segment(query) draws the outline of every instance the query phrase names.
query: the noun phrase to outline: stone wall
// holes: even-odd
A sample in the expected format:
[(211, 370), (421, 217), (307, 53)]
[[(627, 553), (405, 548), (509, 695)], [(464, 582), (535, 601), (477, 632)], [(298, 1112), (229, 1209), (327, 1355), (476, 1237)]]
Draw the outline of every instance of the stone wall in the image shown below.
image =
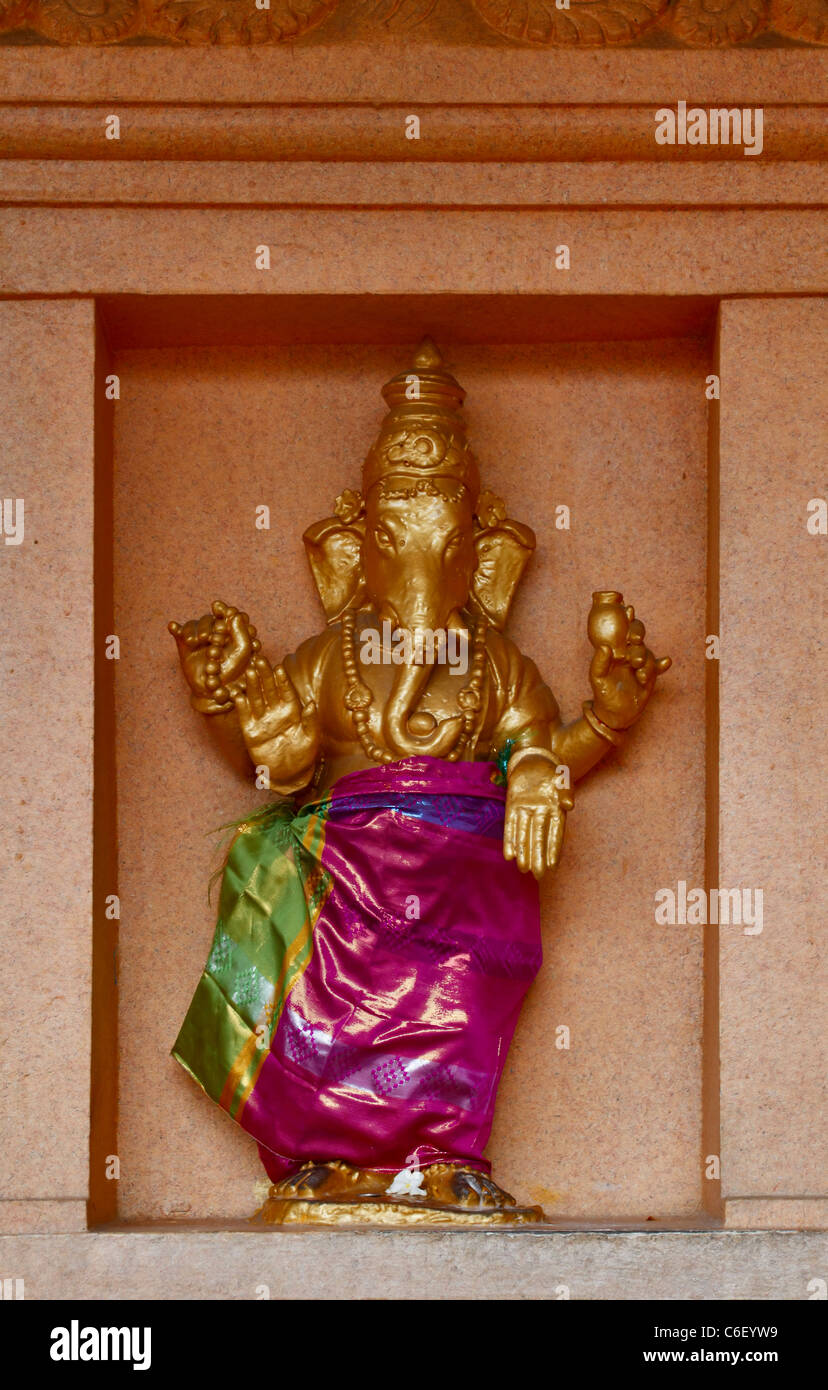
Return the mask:
[[(208, 32), (194, 15), (161, 34), (164, 7), (124, 3), (83, 26), (67, 5), (0, 6), (0, 344), (6, 429), (2, 497), (25, 498), (24, 543), (0, 546), (0, 574), (9, 626), (3, 760), (11, 791), (2, 818), (3, 978), (10, 1040), (3, 1055), (0, 1226), (10, 1237), (144, 1223), (240, 1222), (252, 1209), (259, 1168), (251, 1145), (190, 1084), (167, 1055), (209, 942), (212, 828), (249, 807), (250, 790), (219, 765), (185, 699), (165, 621), (201, 612), (215, 594), (249, 605), (275, 657), (319, 624), (299, 535), (355, 477), (379, 416), (378, 388), (429, 331), (467, 389), (470, 427), (487, 479), (538, 532), (540, 545), (515, 612), (514, 636), (538, 661), (569, 717), (587, 693), (585, 617), (592, 588), (618, 586), (639, 606), (657, 650), (677, 658), (640, 730), (580, 794), (561, 871), (544, 889), (545, 966), (525, 1011), (505, 1075), (491, 1148), (501, 1177), (563, 1224), (800, 1228), (824, 1226), (819, 967), (822, 783), (818, 649), (825, 539), (808, 529), (809, 503), (823, 495), (824, 226), (821, 189), (824, 5), (726, 5), (727, 31), (701, 33), (701, 5), (617, 5), (591, 53), (552, 8), (546, 28), (518, 34), (481, 3), (397, 11), (378, 26), (358, 5), (307, 9), (308, 37), (281, 46), (275, 7), (246, 49), (236, 0)], [(655, 923), (654, 892), (679, 884), (764, 890), (763, 931)], [(731, 144), (657, 144), (656, 111), (679, 104), (764, 110), (762, 153)], [(250, 509), (266, 501), (277, 519), (270, 533), (253, 530)], [(611, 6), (572, 2), (574, 27)], [(115, 671), (101, 653), (109, 632), (123, 641)], [(556, 504), (571, 507), (570, 531), (554, 529)], [(120, 922), (103, 912), (108, 893), (120, 895)], [(721, 636), (720, 661), (705, 660), (709, 634)], [(571, 1028), (570, 1049), (554, 1047), (555, 1025)], [(119, 1183), (105, 1177), (111, 1153), (122, 1163)], [(108, 374), (121, 380), (116, 402), (102, 390)]]

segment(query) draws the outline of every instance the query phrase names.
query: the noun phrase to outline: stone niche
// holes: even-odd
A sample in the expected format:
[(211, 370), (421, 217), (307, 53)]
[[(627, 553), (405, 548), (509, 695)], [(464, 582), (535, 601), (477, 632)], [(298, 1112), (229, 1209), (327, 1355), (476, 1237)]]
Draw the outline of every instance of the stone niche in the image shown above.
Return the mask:
[[(582, 340), (550, 342), (550, 323), (529, 324), (518, 303), (500, 304), (498, 336), (535, 329), (532, 343), (463, 340), (464, 309), (444, 310), (443, 351), (468, 392), (467, 410), (485, 481), (536, 529), (539, 544), (514, 616), (514, 638), (538, 660), (570, 719), (588, 693), (585, 621), (593, 587), (618, 587), (637, 601), (658, 649), (675, 654), (680, 680), (665, 684), (644, 731), (582, 790), (571, 824), (565, 866), (544, 888), (546, 962), (522, 1021), (504, 1080), (491, 1152), (502, 1180), (555, 1215), (576, 1218), (687, 1217), (701, 1209), (703, 941), (700, 927), (666, 930), (654, 923), (654, 891), (681, 876), (704, 882), (705, 725), (704, 650), (707, 425), (704, 381), (711, 364), (711, 321), (673, 337), (668, 310), (659, 339), (600, 339), (600, 302)], [(164, 620), (199, 615), (217, 595), (250, 611), (274, 660), (318, 628), (322, 621), (300, 538), (345, 486), (353, 486), (383, 410), (378, 387), (405, 364), (412, 340), (431, 321), (388, 298), (383, 345), (339, 342), (259, 346), (113, 347), (121, 397), (114, 407), (114, 627), (129, 658), (117, 664), (115, 689), (118, 881), (124, 909), (118, 950), (120, 1219), (242, 1217), (251, 1211), (260, 1170), (254, 1144), (206, 1100), (168, 1055), (210, 943), (213, 914), (205, 895), (221, 835), (209, 832), (264, 800), (223, 765), (203, 725), (190, 709)], [(271, 531), (255, 529), (255, 508), (271, 507)], [(570, 508), (570, 529), (556, 529), (556, 506)], [(555, 1046), (559, 1023), (571, 1032), (569, 1049)], [(341, 306), (330, 304), (331, 331)]]

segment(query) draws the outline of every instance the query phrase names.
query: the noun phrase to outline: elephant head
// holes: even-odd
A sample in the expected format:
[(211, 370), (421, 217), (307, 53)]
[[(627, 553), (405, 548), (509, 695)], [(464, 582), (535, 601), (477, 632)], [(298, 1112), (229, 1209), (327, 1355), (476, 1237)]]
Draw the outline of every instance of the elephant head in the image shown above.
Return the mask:
[[(469, 490), (450, 479), (434, 478), (426, 485), (400, 479), (373, 489), (359, 515), (340, 504), (339, 513), (310, 527), (304, 536), (308, 558), (329, 624), (337, 621), (347, 609), (367, 609), (397, 628), (408, 629), (416, 640), (418, 633), (468, 626), (469, 615), (503, 630), (517, 586), (536, 543), (531, 529), (507, 518), (503, 506), (485, 492), (476, 510)], [(429, 666), (414, 661), (400, 665), (383, 716), (383, 732), (389, 746), (403, 756), (426, 753), (441, 757), (457, 736), (458, 722), (447, 718), (430, 734), (414, 734), (407, 725), (431, 674)]]
[(515, 590), (536, 541), (530, 529), (506, 518), (504, 503), (480, 487), (477, 464), (469, 445), (461, 409), (465, 393), (444, 367), (434, 344), (425, 339), (409, 371), (396, 376), (382, 390), (390, 411), (363, 465), (363, 495), (348, 491), (336, 500), (336, 515), (310, 527), (303, 539), (329, 623), (337, 621), (348, 609), (367, 609), (412, 634), (416, 656), (400, 664), (383, 715), (383, 733), (388, 746), (403, 757), (420, 753), (443, 757), (456, 741), (462, 716), (445, 718), (430, 733), (408, 726), (432, 672), (417, 649), (417, 635), (468, 625), (469, 617), (503, 628)]

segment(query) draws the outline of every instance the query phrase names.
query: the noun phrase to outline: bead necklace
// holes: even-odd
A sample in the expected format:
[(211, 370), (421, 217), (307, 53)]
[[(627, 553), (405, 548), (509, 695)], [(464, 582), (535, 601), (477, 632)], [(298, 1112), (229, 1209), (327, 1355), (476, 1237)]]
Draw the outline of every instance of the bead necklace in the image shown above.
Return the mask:
[[(367, 757), (378, 763), (389, 763), (395, 761), (395, 756), (373, 739), (369, 727), (369, 713), (373, 698), (372, 692), (361, 678), (356, 652), (355, 635), (356, 613), (348, 609), (341, 618), (341, 645), (343, 665), (346, 678), (345, 704), (351, 714), (359, 741)], [(473, 628), (471, 673), (468, 683), (458, 692), (457, 701), (462, 722), (455, 744), (446, 757), (446, 761), (458, 761), (474, 736), (478, 716), (483, 706), (483, 689), (485, 674), (486, 636), (487, 620), (481, 615)]]

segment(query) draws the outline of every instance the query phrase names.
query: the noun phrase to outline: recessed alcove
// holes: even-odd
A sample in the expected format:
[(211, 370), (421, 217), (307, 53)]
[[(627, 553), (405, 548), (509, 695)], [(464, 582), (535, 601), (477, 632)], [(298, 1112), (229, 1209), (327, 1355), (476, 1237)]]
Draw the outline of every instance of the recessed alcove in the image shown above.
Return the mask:
[[(657, 926), (653, 915), (656, 889), (705, 881), (705, 636), (708, 436), (705, 377), (712, 368), (713, 300), (527, 296), (321, 297), (117, 297), (100, 302), (101, 352), (119, 382), (119, 400), (99, 402), (98, 617), (122, 642), (110, 701), (103, 669), (97, 747), (99, 793), (117, 787), (117, 800), (96, 822), (98, 882), (118, 873), (117, 991), (107, 972), (115, 931), (98, 921), (93, 1151), (117, 1131), (118, 1207), (97, 1214), (124, 1222), (240, 1220), (252, 1213), (263, 1174), (253, 1142), (206, 1098), (168, 1055), (208, 952), (214, 918), (206, 885), (220, 858), (218, 829), (264, 799), (227, 766), (188, 699), (166, 622), (201, 615), (217, 596), (245, 607), (257, 625), (268, 655), (277, 659), (325, 623), (304, 558), (301, 535), (358, 476), (383, 411), (380, 389), (425, 332), (432, 333), (466, 392), (469, 429), (484, 479), (537, 534), (538, 547), (517, 600), (508, 632), (537, 663), (570, 721), (589, 695), (586, 620), (593, 588), (620, 588), (645, 619), (655, 652), (676, 659), (630, 744), (580, 786), (561, 869), (542, 889), (545, 961), (523, 1013), (504, 1076), (489, 1154), (499, 1181), (523, 1200), (542, 1203), (555, 1222), (687, 1222), (702, 1212), (704, 970), (702, 928)], [(106, 1073), (107, 1050), (117, 1034), (118, 1074)], [(271, 530), (254, 525), (259, 505), (270, 507)], [(570, 508), (569, 530), (555, 525), (560, 505)]]

